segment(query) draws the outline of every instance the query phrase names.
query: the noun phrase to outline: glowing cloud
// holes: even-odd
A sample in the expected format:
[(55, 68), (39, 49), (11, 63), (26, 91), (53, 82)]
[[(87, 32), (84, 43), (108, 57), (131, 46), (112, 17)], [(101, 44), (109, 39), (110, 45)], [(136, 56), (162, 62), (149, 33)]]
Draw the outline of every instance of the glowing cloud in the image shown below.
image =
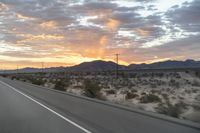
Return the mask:
[(52, 29), (58, 28), (57, 27), (57, 23), (54, 21), (46, 21), (48, 22), (44, 22), (39, 25), (43, 28)]
[(32, 17), (28, 17), (20, 14), (16, 14), (17, 19), (19, 19), (23, 21), (34, 20), (36, 19)]
[(8, 7), (4, 4), (0, 3), (0, 11), (8, 10)]
[(19, 41), (17, 41), (18, 44), (23, 43), (35, 41), (40, 41), (55, 40), (59, 40), (64, 39), (64, 36), (62, 35), (58, 35), (54, 34), (56, 35), (46, 34), (36, 35), (32, 35), (28, 34), (30, 35), (25, 34), (21, 34), (21, 36), (23, 36), (27, 38), (28, 39), (23, 39)]
[(107, 21), (106, 25), (109, 30), (117, 30), (118, 26), (119, 28), (120, 22), (120, 21), (113, 19), (108, 19), (108, 23)]

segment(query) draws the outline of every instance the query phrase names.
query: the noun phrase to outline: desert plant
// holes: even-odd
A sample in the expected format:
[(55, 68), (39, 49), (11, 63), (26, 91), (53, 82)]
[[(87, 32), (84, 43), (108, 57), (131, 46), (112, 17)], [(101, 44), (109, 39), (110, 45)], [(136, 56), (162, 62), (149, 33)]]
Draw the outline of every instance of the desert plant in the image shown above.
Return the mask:
[(131, 91), (132, 93), (136, 93), (138, 91), (136, 89), (132, 89)]
[(65, 87), (65, 83), (61, 80), (57, 81), (56, 81), (54, 89), (56, 90), (65, 91), (66, 90)]
[(199, 82), (196, 80), (194, 80), (192, 84), (192, 86), (200, 87), (200, 82)]
[(163, 104), (159, 104), (159, 105), (156, 109), (158, 113), (164, 114), (170, 116), (178, 118), (182, 112), (185, 107), (186, 109), (186, 105), (183, 103), (177, 103), (173, 105), (169, 102), (168, 101), (167, 105), (164, 106)]
[(86, 96), (92, 98), (96, 98), (100, 99), (101, 97), (100, 89), (101, 91), (101, 89), (99, 85), (97, 84), (99, 83), (93, 82), (92, 81), (88, 79), (84, 81), (84, 85), (83, 88), (85, 92), (84, 93)]
[(142, 92), (141, 95), (146, 95), (146, 93), (144, 92)]
[(140, 102), (143, 103), (148, 103), (159, 102), (162, 100), (156, 95), (152, 94), (149, 94), (145, 95), (140, 98)]
[(2, 75), (2, 77), (6, 78), (8, 76), (6, 75)]
[(109, 94), (116, 94), (116, 91), (112, 89), (111, 90), (107, 90), (106, 93)]
[(200, 72), (195, 72), (195, 76), (200, 78)]
[(13, 76), (12, 75), (11, 80), (15, 80), (16, 78), (17, 77)]
[(163, 93), (161, 94), (164, 99), (166, 100), (170, 99), (169, 98), (167, 93)]
[(44, 85), (46, 83), (41, 79), (30, 78), (29, 81), (33, 84), (40, 85)]
[(180, 83), (176, 81), (173, 79), (172, 78), (169, 82), (169, 86), (175, 87), (176, 88), (180, 88)]
[(132, 99), (138, 97), (139, 97), (139, 95), (129, 92), (128, 92), (125, 97), (125, 99)]

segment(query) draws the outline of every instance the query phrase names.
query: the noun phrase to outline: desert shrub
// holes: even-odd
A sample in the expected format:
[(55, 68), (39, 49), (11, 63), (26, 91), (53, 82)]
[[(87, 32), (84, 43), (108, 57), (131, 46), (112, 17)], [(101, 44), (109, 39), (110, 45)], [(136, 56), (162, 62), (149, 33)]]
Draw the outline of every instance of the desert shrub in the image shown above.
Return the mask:
[(180, 79), (181, 77), (179, 74), (175, 76), (175, 78)]
[(154, 94), (160, 92), (157, 90), (153, 90), (155, 89), (151, 90), (151, 93)]
[(190, 90), (185, 90), (186, 93), (191, 94), (192, 91)]
[(12, 80), (16, 79), (16, 76), (12, 76), (11, 79)]
[(128, 92), (125, 97), (125, 99), (132, 99), (138, 97), (139, 97), (139, 95), (129, 92)]
[(11, 79), (12, 80), (16, 79), (12, 76)]
[(63, 80), (58, 80), (60, 81), (56, 81), (54, 88), (56, 90), (63, 91), (67, 90), (65, 88), (65, 84)]
[(83, 88), (85, 92), (84, 93), (87, 97), (94, 98), (96, 98), (101, 99), (101, 95), (100, 91), (101, 89), (98, 83), (94, 82), (92, 82), (92, 81), (87, 79), (87, 80), (84, 81), (84, 85)]
[(200, 72), (195, 72), (196, 77), (199, 77), (200, 79)]
[(175, 104), (176, 105), (172, 105), (172, 104), (168, 102), (166, 106), (162, 105), (164, 104), (159, 104), (159, 105), (156, 109), (157, 112), (163, 114), (174, 117), (178, 118), (183, 111), (184, 108), (186, 108), (186, 106), (183, 102)]
[(177, 103), (176, 105), (181, 107), (183, 109), (187, 109), (187, 104), (181, 101), (182, 102)]
[(2, 75), (2, 77), (6, 78), (8, 76), (6, 75)]
[(176, 88), (180, 88), (180, 83), (175, 81), (176, 80), (172, 79), (169, 81), (169, 86), (171, 86)]
[(164, 73), (159, 73), (158, 75), (161, 79), (164, 75)]
[(112, 89), (111, 90), (107, 90), (106, 93), (109, 94), (116, 94), (116, 91)]
[(200, 87), (200, 83), (196, 80), (194, 80), (192, 84), (192, 86)]
[(65, 78), (61, 81), (64, 82), (65, 87), (69, 87), (71, 83), (71, 82), (70, 78)]
[(136, 89), (132, 89), (131, 91), (132, 93), (136, 93), (138, 91)]
[(150, 85), (151, 88), (157, 88), (157, 85), (152, 83)]
[(146, 95), (146, 93), (144, 92), (142, 92), (141, 95)]
[(149, 95), (145, 95), (140, 98), (140, 102), (143, 103), (147, 103), (160, 102), (161, 100), (157, 95), (151, 94), (147, 94)]
[(193, 94), (194, 93), (197, 93), (198, 91), (198, 89), (192, 89)]
[(180, 96), (178, 96), (179, 99), (184, 100), (184, 97)]
[(32, 78), (28, 80), (33, 84), (40, 85), (44, 85), (45, 83), (42, 79), (38, 79)]
[(200, 105), (192, 105), (192, 106), (195, 110), (200, 111)]
[(168, 100), (169, 98), (168, 99), (168, 94), (164, 93), (161, 94), (164, 99)]

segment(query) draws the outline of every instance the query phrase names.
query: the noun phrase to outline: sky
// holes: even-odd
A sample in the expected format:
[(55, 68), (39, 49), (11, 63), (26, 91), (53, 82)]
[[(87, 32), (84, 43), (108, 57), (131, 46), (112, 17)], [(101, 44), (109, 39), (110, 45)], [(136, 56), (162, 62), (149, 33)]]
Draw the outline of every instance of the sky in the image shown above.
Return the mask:
[(0, 0), (0, 69), (13, 69), (27, 67), (40, 67), (43, 61), (46, 67), (65, 66), (70, 66), (84, 62), (98, 60), (115, 61), (115, 54), (119, 54), (120, 63), (126, 65), (134, 63), (149, 63), (167, 60), (182, 60), (191, 59), (200, 60), (200, 0), (173, 0), (169, 1), (165, 0)]

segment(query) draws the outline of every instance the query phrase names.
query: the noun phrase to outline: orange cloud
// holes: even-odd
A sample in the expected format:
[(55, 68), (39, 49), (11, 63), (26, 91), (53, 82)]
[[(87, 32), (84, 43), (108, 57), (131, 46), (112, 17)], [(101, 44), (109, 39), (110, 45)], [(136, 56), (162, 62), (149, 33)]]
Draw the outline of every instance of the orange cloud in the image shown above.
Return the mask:
[(0, 3), (0, 11), (7, 10), (8, 10), (8, 6), (7, 6), (4, 4)]
[(99, 46), (97, 47), (99, 47), (97, 51), (96, 49), (97, 53), (97, 57), (102, 58), (105, 54), (105, 49), (109, 42), (109, 38), (106, 36), (102, 36), (99, 41)]
[(51, 29), (55, 29), (57, 27), (57, 23), (54, 21), (46, 21), (48, 22), (44, 22), (39, 25), (43, 28)]
[(42, 34), (38, 35), (24, 34), (19, 34), (19, 36), (26, 37), (26, 39), (20, 40), (16, 42), (19, 43), (23, 43), (33, 41), (40, 41), (55, 40), (59, 40), (64, 39), (64, 36), (63, 35), (51, 34), (53, 35), (49, 34)]
[[(85, 57), (94, 58), (95, 58), (99, 59), (104, 57), (105, 53), (106, 47), (109, 43), (109, 37), (105, 35), (101, 35), (93, 33), (89, 33), (85, 31), (84, 32), (78, 35), (77, 37), (78, 39), (70, 44), (66, 45), (70, 50), (81, 55)], [(89, 38), (91, 39), (88, 39)]]
[(100, 42), (99, 43), (103, 46), (107, 45), (109, 41), (108, 37), (106, 36), (104, 36), (100, 38)]
[(108, 19), (108, 22), (106, 24), (107, 28), (111, 30), (116, 30), (120, 25), (120, 21), (113, 19)]

